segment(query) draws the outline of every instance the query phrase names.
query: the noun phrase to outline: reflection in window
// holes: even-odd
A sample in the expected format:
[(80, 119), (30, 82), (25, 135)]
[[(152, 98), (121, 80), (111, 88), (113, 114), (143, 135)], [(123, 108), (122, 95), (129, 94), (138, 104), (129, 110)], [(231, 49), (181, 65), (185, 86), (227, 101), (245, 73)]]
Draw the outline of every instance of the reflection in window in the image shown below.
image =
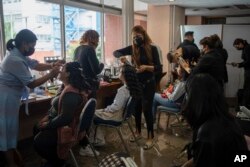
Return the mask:
[[(15, 0), (4, 0), (3, 3), (4, 23), (5, 43), (10, 39), (15, 38), (16, 33), (23, 29), (27, 28), (34, 32), (37, 36), (36, 52), (32, 56), (31, 58), (36, 59), (41, 62), (44, 62), (44, 57), (61, 56), (61, 41), (60, 16), (59, 5), (45, 2), (41, 2), (34, 0), (25, 1)], [(29, 9), (32, 5), (32, 10)]]
[[(87, 10), (80, 8), (65, 6), (64, 11), (65, 9), (65, 34), (66, 56), (66, 60), (68, 61), (72, 61), (73, 59), (74, 51), (77, 46), (79, 46), (80, 39), (86, 30), (92, 29), (97, 31), (100, 35), (101, 24), (100, 19), (100, 12), (98, 12)], [(101, 59), (101, 48), (99, 45), (96, 50), (97, 56), (100, 61)]]

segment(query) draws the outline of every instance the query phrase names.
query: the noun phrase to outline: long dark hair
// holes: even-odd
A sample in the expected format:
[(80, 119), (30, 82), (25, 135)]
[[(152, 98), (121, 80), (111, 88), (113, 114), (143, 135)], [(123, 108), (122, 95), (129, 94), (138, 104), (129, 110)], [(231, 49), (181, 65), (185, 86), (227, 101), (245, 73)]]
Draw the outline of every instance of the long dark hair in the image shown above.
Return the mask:
[(244, 46), (248, 45), (248, 44), (247, 40), (244, 40), (240, 38), (236, 38), (238, 39), (235, 39), (233, 45), (239, 45), (241, 42)]
[(66, 71), (70, 73), (68, 80), (69, 84), (80, 91), (84, 91), (91, 90), (90, 88), (91, 88), (90, 84), (87, 81), (82, 73), (82, 70), (80, 64), (77, 62), (70, 62), (65, 65)]
[(142, 88), (137, 77), (136, 71), (134, 67), (130, 65), (126, 64), (122, 66), (122, 71), (121, 71), (124, 76), (126, 83), (127, 86), (129, 90), (130, 94), (130, 96), (134, 97), (138, 97), (138, 98), (142, 96)]
[(233, 116), (229, 113), (228, 108), (225, 97), (224, 96), (219, 85), (216, 81), (212, 76), (208, 74), (201, 73), (189, 77), (186, 83), (186, 100), (184, 108), (184, 115), (186, 118), (191, 127), (196, 130), (204, 123), (208, 120), (215, 118), (217, 118), (223, 120), (230, 120), (230, 122), (233, 122)]
[[(144, 44), (143, 46), (145, 50), (147, 58), (148, 58), (149, 64), (153, 64), (152, 51), (151, 47), (152, 41), (148, 34), (147, 33), (142, 26), (138, 25), (137, 25), (132, 28), (132, 33), (138, 33), (143, 35), (144, 40)], [(133, 62), (137, 65), (135, 66), (139, 66), (141, 65), (140, 58), (140, 48), (138, 47), (133, 43), (132, 47), (133, 51), (132, 61), (133, 59)]]
[(33, 43), (36, 42), (37, 38), (35, 34), (31, 31), (27, 29), (22, 29), (24, 30), (19, 31), (16, 35), (15, 39), (12, 39), (8, 40), (7, 44), (6, 45), (7, 50), (9, 51), (16, 47), (16, 48), (20, 48), (23, 42), (29, 43)]

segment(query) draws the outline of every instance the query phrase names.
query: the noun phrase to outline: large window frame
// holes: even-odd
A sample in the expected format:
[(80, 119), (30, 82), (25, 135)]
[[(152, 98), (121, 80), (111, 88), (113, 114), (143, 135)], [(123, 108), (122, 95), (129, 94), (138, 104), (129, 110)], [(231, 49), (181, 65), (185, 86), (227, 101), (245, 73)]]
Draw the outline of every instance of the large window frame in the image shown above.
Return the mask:
[(64, 17), (65, 17), (64, 11), (64, 7), (67, 6), (68, 6), (90, 10), (98, 12), (102, 13), (101, 14), (101, 28), (100, 35), (102, 40), (100, 41), (101, 43), (101, 56), (102, 54), (101, 61), (104, 62), (105, 62), (105, 55), (104, 40), (103, 42), (104, 36), (104, 14), (107, 13), (121, 16), (122, 14), (122, 10), (118, 8), (113, 7), (104, 5), (104, 0), (100, 0), (100, 4), (82, 0), (40, 0), (43, 1), (53, 3), (60, 4), (60, 10), (61, 16), (60, 14), (61, 22), (61, 32), (62, 46), (61, 45), (62, 50), (61, 52), (64, 60), (66, 58), (66, 54), (65, 37), (65, 21)]
[[(60, 17), (61, 37), (61, 50), (62, 58), (65, 59), (66, 57), (65, 35), (65, 19), (64, 6), (70, 6), (98, 12), (102, 13), (101, 14), (101, 32), (100, 36), (103, 37), (100, 39), (103, 39), (104, 35), (104, 15), (105, 13), (117, 15), (122, 16), (122, 10), (118, 8), (110, 6), (104, 5), (104, 0), (100, 0), (100, 4), (94, 3), (89, 1), (79, 0), (41, 0), (39, 1), (57, 4), (61, 7), (59, 7), (60, 13)], [(4, 28), (4, 23), (2, 3), (0, 5), (0, 13), (1, 19), (0, 17), (1, 28), (5, 29)], [(0, 47), (0, 52), (1, 56), (0, 59), (1, 61), (6, 52), (6, 48), (4, 47), (5, 42), (2, 42), (1, 46)], [(101, 42), (102, 57), (101, 61), (105, 62), (105, 54), (103, 40), (99, 42)], [(0, 29), (0, 41), (5, 41), (4, 32), (4, 31)]]

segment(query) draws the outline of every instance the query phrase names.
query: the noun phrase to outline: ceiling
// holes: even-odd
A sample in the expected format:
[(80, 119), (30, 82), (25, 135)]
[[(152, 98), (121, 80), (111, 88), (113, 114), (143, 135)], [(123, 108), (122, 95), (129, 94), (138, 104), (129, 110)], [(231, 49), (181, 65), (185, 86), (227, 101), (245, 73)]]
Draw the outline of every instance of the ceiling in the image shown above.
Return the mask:
[(185, 14), (188, 15), (211, 16), (231, 16), (242, 15), (246, 16), (246, 15), (250, 16), (250, 0), (176, 0), (172, 2), (168, 0), (141, 0), (139, 1), (154, 5), (175, 5), (186, 8), (185, 10)]

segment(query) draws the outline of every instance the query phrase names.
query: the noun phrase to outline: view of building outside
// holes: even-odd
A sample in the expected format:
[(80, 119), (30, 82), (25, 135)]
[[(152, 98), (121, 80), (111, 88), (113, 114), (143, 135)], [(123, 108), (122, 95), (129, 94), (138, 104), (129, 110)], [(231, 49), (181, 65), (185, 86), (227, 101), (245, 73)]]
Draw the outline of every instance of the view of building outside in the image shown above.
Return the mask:
[(18, 32), (23, 29), (29, 29), (35, 33), (38, 39), (36, 46), (36, 51), (31, 57), (43, 63), (46, 57), (61, 56), (61, 41), (60, 16), (59, 5), (55, 4), (49, 3), (33, 0), (3, 0), (4, 24), (5, 40), (5, 44), (9, 39), (13, 39)]
[[(44, 63), (48, 58), (52, 59), (56, 57), (63, 57), (62, 52), (61, 28), (60, 5), (58, 4), (51, 3), (34, 0), (2, 0), (3, 5), (4, 23), (5, 43), (10, 39), (15, 37), (16, 33), (25, 28), (29, 29), (35, 33), (37, 37), (36, 52), (30, 57)], [(65, 20), (65, 44), (66, 54), (65, 56), (67, 61), (72, 61), (75, 49), (79, 44), (81, 37), (86, 30), (92, 29), (97, 31), (100, 35), (99, 45), (96, 50), (97, 56), (100, 61), (105, 60), (106, 65), (111, 65), (117, 62), (113, 55), (113, 51), (122, 47), (122, 34), (123, 30), (122, 25), (122, 17), (119, 15), (104, 13), (104, 35), (101, 34), (102, 25), (101, 24), (101, 12), (93, 11), (82, 8), (80, 8), (69, 6), (64, 6)], [(114, 0), (104, 0), (104, 4), (112, 8), (121, 9), (122, 1)], [(135, 25), (141, 24), (146, 30), (146, 20), (139, 17), (135, 18)], [(89, 2), (96, 3), (100, 3), (100, 0), (88, 0)], [(103, 42), (103, 51), (101, 46)]]
[[(70, 7), (71, 6), (66, 6), (64, 7), (65, 15), (65, 34), (66, 60), (68, 61), (72, 61), (73, 59), (75, 47), (79, 46), (81, 36), (85, 33), (84, 32), (90, 29), (95, 30), (100, 34), (101, 28), (101, 13), (99, 12), (91, 11), (80, 8)], [(100, 39), (99, 45), (96, 50), (99, 60), (101, 60), (101, 52), (102, 54), (101, 48), (101, 44), (100, 46), (102, 39), (101, 35), (99, 41)]]

